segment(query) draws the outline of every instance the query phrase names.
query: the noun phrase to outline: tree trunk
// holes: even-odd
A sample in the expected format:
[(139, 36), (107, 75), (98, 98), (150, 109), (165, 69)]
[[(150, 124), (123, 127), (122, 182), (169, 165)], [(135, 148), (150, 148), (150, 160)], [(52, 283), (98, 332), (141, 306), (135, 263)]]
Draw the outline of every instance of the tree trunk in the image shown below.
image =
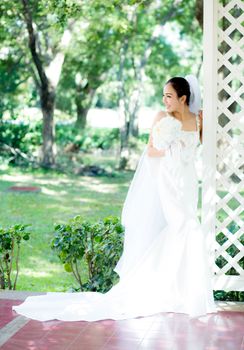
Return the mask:
[(87, 122), (87, 116), (89, 109), (90, 108), (85, 108), (79, 103), (76, 104), (77, 108), (77, 112), (76, 127), (81, 130), (85, 129)]
[(0, 263), (0, 289), (5, 289), (5, 280), (4, 269), (1, 263), (1, 260)]
[(143, 83), (143, 81), (141, 71), (137, 72), (135, 68), (135, 74), (137, 81), (141, 83), (140, 84), (139, 88), (135, 91), (134, 91), (130, 100), (128, 103), (129, 109), (129, 118), (130, 122), (129, 129), (129, 136), (138, 137), (139, 133), (138, 118), (138, 114), (140, 106), (140, 101)]
[(124, 170), (125, 169), (128, 162), (129, 156), (129, 131), (130, 123), (128, 120), (120, 130), (120, 156), (118, 169), (120, 170)]
[(79, 129), (83, 129), (86, 127), (87, 121), (87, 115), (92, 103), (92, 102), (96, 89), (90, 87), (88, 81), (86, 85), (85, 83), (85, 86), (82, 86), (82, 84), (77, 84), (76, 87), (76, 95), (75, 100), (77, 113), (76, 126)]
[(51, 87), (47, 88), (42, 87), (41, 94), (41, 103), (43, 118), (42, 134), (43, 140), (42, 153), (42, 157), (41, 162), (43, 166), (47, 168), (53, 166), (55, 162), (55, 157), (53, 148), (55, 131), (54, 130), (54, 117), (55, 95), (55, 91)]
[(139, 132), (138, 119), (138, 114), (137, 116), (134, 120), (132, 126), (132, 132), (131, 130), (132, 136), (137, 137), (139, 136)]
[(203, 0), (196, 0), (195, 13), (196, 18), (201, 28), (203, 29)]
[[(59, 81), (64, 60), (64, 52), (71, 40), (70, 29), (66, 29), (64, 32), (58, 47), (55, 48), (56, 54), (54, 57), (49, 57), (49, 65), (45, 67), (44, 60), (41, 53), (38, 49), (37, 40), (38, 33), (33, 24), (33, 3), (29, 0), (21, 0), (23, 7), (23, 16), (27, 28), (29, 43), (29, 47), (36, 70), (34, 77), (36, 83), (39, 91), (43, 118), (43, 125), (42, 134), (43, 138), (42, 157), (41, 162), (44, 167), (49, 167), (53, 166), (55, 162), (54, 147), (54, 120), (55, 94), (55, 90)], [(69, 26), (73, 26), (71, 22)]]
[(75, 100), (77, 113), (76, 126), (77, 128), (82, 130), (85, 129), (87, 122), (87, 115), (92, 103), (93, 95), (94, 97), (95, 90), (91, 90), (93, 91), (89, 91), (88, 97), (87, 95), (86, 97), (84, 93), (77, 93)]

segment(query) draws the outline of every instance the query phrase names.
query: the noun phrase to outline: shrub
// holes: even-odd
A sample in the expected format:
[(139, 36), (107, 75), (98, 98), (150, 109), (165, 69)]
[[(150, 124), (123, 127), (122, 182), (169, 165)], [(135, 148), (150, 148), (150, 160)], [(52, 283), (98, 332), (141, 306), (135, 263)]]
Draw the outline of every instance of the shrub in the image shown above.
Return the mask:
[[(111, 216), (105, 218), (94, 223), (83, 220), (79, 215), (69, 221), (67, 224), (60, 224), (55, 226), (55, 236), (51, 242), (51, 246), (57, 253), (59, 258), (64, 265), (66, 272), (72, 272), (80, 287), (80, 290), (98, 291), (105, 292), (110, 289), (118, 277), (113, 270), (121, 254), (123, 246), (123, 228), (118, 218)], [(88, 269), (88, 281), (82, 281), (81, 261), (85, 262)]]
[[(11, 289), (15, 290), (16, 288), (19, 271), (19, 265), (20, 247), (23, 240), (25, 241), (29, 240), (30, 233), (25, 230), (30, 225), (17, 224), (5, 229), (0, 227), (0, 289), (6, 289), (6, 287), (11, 290)], [(15, 264), (15, 276), (13, 276), (13, 268)]]
[(41, 143), (41, 123), (34, 123), (30, 125), (16, 120), (10, 121), (4, 121), (0, 120), (0, 144), (1, 156), (6, 159), (8, 159), (8, 163), (16, 164), (29, 163), (29, 161), (33, 159), (32, 155), (35, 150)]
[(119, 139), (119, 129), (115, 128), (114, 129), (102, 128), (87, 128), (83, 130), (78, 130), (75, 126), (71, 124), (72, 125), (56, 124), (56, 136), (57, 144), (64, 146), (70, 143), (76, 144), (80, 149), (84, 151), (88, 151), (94, 149), (101, 149), (106, 150), (112, 148)]
[(23, 139), (28, 131), (29, 128), (28, 125), (22, 123), (10, 122), (5, 122), (1, 121), (0, 124), (0, 128), (1, 142), (10, 146), (14, 148), (19, 148), (19, 149), (23, 148)]
[(143, 144), (147, 144), (148, 143), (149, 135), (147, 132), (142, 132), (144, 133), (140, 133), (138, 137), (138, 138)]
[(238, 291), (231, 291), (227, 292), (222, 290), (218, 290), (214, 291), (214, 296), (215, 300), (222, 301), (233, 301), (244, 302), (244, 292)]
[[(1, 154), (0, 159), (5, 160), (9, 163), (16, 165), (24, 165), (32, 163), (37, 163), (39, 159), (37, 159), (42, 142), (42, 124), (40, 121), (29, 124), (16, 120), (8, 120), (6, 121), (0, 120), (0, 150)], [(83, 130), (79, 130), (72, 124), (57, 123), (55, 138), (57, 145), (62, 148), (68, 145), (73, 145), (77, 150), (81, 150), (85, 152), (91, 151), (96, 149), (107, 150), (115, 146), (119, 139), (119, 129), (99, 128), (87, 128)]]

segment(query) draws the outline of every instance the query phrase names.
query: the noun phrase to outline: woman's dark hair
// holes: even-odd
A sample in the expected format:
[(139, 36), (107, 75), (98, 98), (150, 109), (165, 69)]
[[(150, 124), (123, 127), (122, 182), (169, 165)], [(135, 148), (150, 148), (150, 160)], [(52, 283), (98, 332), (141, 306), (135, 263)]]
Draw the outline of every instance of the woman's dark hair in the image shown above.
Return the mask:
[(186, 97), (186, 104), (189, 105), (190, 97), (190, 86), (188, 82), (185, 78), (181, 77), (173, 77), (166, 82), (166, 85), (170, 83), (176, 92), (178, 97), (182, 97), (184, 94)]

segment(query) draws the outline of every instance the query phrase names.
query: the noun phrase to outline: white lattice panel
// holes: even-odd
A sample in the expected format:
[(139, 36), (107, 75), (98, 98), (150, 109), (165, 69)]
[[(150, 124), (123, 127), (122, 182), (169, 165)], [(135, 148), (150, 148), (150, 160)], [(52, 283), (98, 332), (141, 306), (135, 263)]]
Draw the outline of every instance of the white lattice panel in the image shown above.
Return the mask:
[[(211, 121), (216, 124), (213, 129), (215, 134), (211, 139), (214, 140), (213, 149), (215, 153), (215, 158), (212, 164), (215, 168), (215, 182), (214, 186), (215, 196), (215, 216), (214, 220), (215, 236), (214, 250), (215, 258), (214, 270), (215, 278), (215, 289), (236, 290), (244, 290), (244, 233), (243, 229), (244, 223), (244, 103), (244, 10), (244, 2), (240, 0), (212, 0), (216, 2), (213, 8), (213, 33), (216, 49), (212, 56), (213, 66), (216, 71), (213, 76), (216, 78), (210, 82), (216, 86), (213, 91), (216, 101), (212, 103), (215, 121)], [(208, 201), (205, 197), (205, 206)]]

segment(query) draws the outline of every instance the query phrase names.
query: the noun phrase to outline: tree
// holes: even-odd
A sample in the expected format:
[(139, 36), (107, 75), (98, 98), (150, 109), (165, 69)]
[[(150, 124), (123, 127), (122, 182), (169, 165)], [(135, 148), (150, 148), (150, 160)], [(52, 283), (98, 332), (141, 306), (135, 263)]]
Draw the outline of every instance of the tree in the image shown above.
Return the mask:
[[(196, 53), (187, 54), (188, 63), (180, 63), (179, 54), (172, 43), (167, 42), (164, 27), (170, 22), (179, 28), (181, 37), (191, 39), (194, 46), (200, 41), (201, 36), (197, 21), (193, 21), (196, 8), (196, 0), (165, 0), (163, 6), (160, 1), (106, 0), (102, 2), (97, 0), (85, 0), (78, 2), (71, 0), (20, 0), (13, 10), (9, 0), (4, 0), (4, 4), (8, 7), (6, 18), (11, 14), (12, 19), (10, 29), (17, 28), (16, 35), (19, 39), (16, 44), (22, 54), (23, 60), (28, 69), (25, 77), (21, 72), (21, 77), (27, 79), (31, 75), (36, 85), (43, 116), (43, 154), (42, 165), (51, 167), (54, 163), (54, 124), (53, 115), (56, 101), (59, 108), (77, 116), (76, 127), (85, 128), (87, 111), (91, 106), (94, 98), (108, 87), (113, 89), (113, 106), (117, 106), (123, 121), (121, 129), (121, 167), (125, 167), (128, 156), (124, 157), (123, 153), (128, 153), (130, 146), (130, 138), (137, 137), (138, 133), (138, 112), (145, 94), (145, 88), (151, 87), (152, 93), (146, 96), (147, 101), (161, 101), (162, 82), (170, 76), (177, 73), (177, 67), (181, 66), (181, 74), (188, 69), (191, 62), (191, 58)], [(22, 92), (17, 87), (18, 82), (16, 78), (16, 93)], [(16, 60), (22, 55), (18, 53)]]
[(22, 101), (26, 101), (28, 98), (26, 92), (26, 85), (29, 78), (29, 69), (25, 53), (25, 49), (23, 45), (20, 45), (19, 40), (21, 30), (20, 25), (16, 19), (16, 13), (14, 12), (12, 4), (8, 1), (2, 1), (0, 4), (0, 83), (1, 87), (0, 94), (0, 119), (6, 111), (12, 118), (16, 118), (17, 112), (23, 106)]
[[(99, 58), (101, 47), (107, 47), (106, 53), (112, 52), (118, 55), (118, 59), (113, 57), (108, 63), (113, 65), (110, 70), (106, 67), (103, 71), (112, 81), (117, 82), (117, 102), (123, 122), (121, 129), (121, 152), (120, 168), (125, 167), (128, 157), (129, 142), (130, 136), (138, 136), (137, 117), (145, 82), (149, 78), (146, 73), (153, 70), (148, 69), (148, 62), (154, 62), (150, 58), (153, 51), (156, 55), (157, 49), (162, 49), (163, 43), (167, 47), (164, 37), (163, 28), (166, 23), (173, 21), (181, 26), (182, 35), (194, 36), (199, 40), (199, 32), (193, 19), (195, 15), (195, 1), (177, 0), (168, 0), (164, 2), (163, 7), (161, 2), (151, 1), (104, 1), (92, 0), (88, 2), (83, 0), (82, 6), (83, 14), (88, 24), (87, 37), (85, 48), (90, 55), (83, 55), (85, 63), (81, 72), (79, 80), (81, 84), (77, 86), (80, 98), (75, 99), (82, 105), (81, 114), (86, 114), (90, 104), (94, 91), (102, 82), (98, 84), (92, 84), (94, 76), (94, 69), (100, 67)], [(70, 17), (64, 6), (63, 13), (59, 6), (59, 14), (62, 23)], [(112, 37), (113, 48), (107, 46), (106, 39)], [(152, 84), (156, 85), (155, 75), (151, 74)], [(170, 68), (172, 69), (173, 62), (178, 62), (177, 59), (172, 59)], [(171, 49), (171, 57), (176, 56)], [(168, 70), (170, 65), (166, 65)], [(102, 46), (98, 45), (102, 42)]]
[[(192, 19), (195, 9), (192, 1), (189, 7), (189, 2), (176, 0), (174, 1), (165, 1), (164, 6), (160, 3), (154, 1), (149, 3), (147, 7), (139, 5), (134, 5), (134, 10), (129, 17), (131, 30), (126, 33), (126, 38), (123, 46), (121, 50), (121, 59), (118, 77), (120, 84), (120, 90), (119, 94), (120, 104), (122, 106), (124, 115), (124, 124), (121, 131), (121, 149), (120, 168), (125, 167), (129, 156), (129, 137), (138, 135), (137, 124), (137, 116), (141, 101), (141, 98), (144, 87), (144, 83), (148, 78), (147, 74), (148, 70), (148, 63), (154, 62), (151, 58), (152, 53), (160, 52), (161, 56), (161, 64), (164, 65), (164, 69), (154, 66), (160, 72), (164, 71), (164, 78), (170, 72), (175, 70), (174, 65), (178, 65), (179, 61), (176, 54), (173, 53), (173, 48), (166, 50), (170, 47), (164, 37), (164, 25), (173, 21), (183, 26), (182, 35), (189, 35), (188, 29), (193, 27)], [(182, 12), (186, 12), (187, 16), (191, 19), (191, 24), (189, 21), (185, 24), (182, 19)], [(131, 92), (128, 88), (128, 81), (133, 81)], [(167, 63), (167, 57), (168, 53), (172, 59), (169, 65)], [(156, 85), (155, 75), (152, 74), (152, 83)], [(199, 30), (195, 34), (199, 39)], [(184, 65), (181, 66), (182, 74), (184, 69)], [(163, 80), (161, 80), (160, 88), (162, 89), (161, 85)]]
[(200, 26), (203, 31), (203, 0), (196, 0), (196, 13), (195, 11), (196, 19), (197, 19)]
[[(45, 8), (45, 4), (41, 2), (37, 4), (32, 3), (30, 0), (21, 0), (22, 4), (22, 13), (28, 34), (28, 42), (29, 48), (35, 69), (35, 73), (34, 78), (37, 85), (40, 97), (41, 107), (43, 118), (43, 127), (42, 132), (43, 142), (42, 165), (46, 167), (54, 166), (55, 159), (53, 147), (54, 145), (54, 122), (53, 118), (55, 103), (55, 97), (56, 89), (60, 76), (65, 54), (65, 50), (69, 43), (71, 35), (69, 28), (65, 29), (58, 40), (53, 40), (49, 34), (47, 22), (37, 23), (34, 22), (33, 14), (35, 14), (36, 20), (40, 18), (48, 20), (48, 14), (44, 12)], [(41, 38), (40, 32), (34, 28), (43, 28), (43, 38)]]
[[(68, 106), (73, 113), (75, 109), (77, 116), (76, 121), (76, 125), (79, 129), (83, 129), (86, 124), (86, 119), (87, 113), (92, 103), (93, 97), (97, 90), (105, 82), (107, 73), (116, 62), (117, 58), (116, 46), (118, 41), (115, 32), (114, 34), (105, 19), (98, 28), (97, 26), (98, 18), (98, 11), (94, 12), (94, 9), (90, 8), (86, 11), (85, 22), (81, 20), (77, 21), (70, 47), (69, 53), (66, 57), (61, 79), (58, 100), (58, 106), (62, 108)], [(67, 102), (67, 97), (71, 101)], [(64, 98), (67, 103), (64, 104)]]

